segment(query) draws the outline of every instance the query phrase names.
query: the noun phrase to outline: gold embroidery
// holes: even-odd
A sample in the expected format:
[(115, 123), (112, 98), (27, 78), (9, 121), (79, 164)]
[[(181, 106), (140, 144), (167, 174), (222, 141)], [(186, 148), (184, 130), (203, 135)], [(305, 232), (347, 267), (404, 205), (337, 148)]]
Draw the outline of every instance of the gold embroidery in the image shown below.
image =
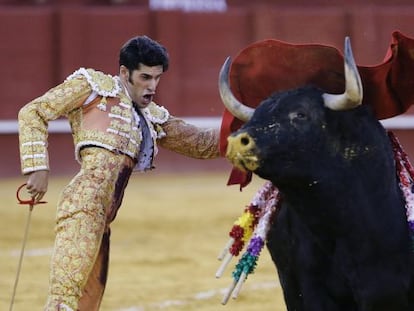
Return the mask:
[[(83, 162), (81, 171), (75, 177), (63, 190), (58, 205), (57, 214), (56, 237), (54, 252), (51, 260), (52, 266), (48, 299), (45, 310), (50, 311), (55, 311), (58, 304), (63, 303), (69, 306), (74, 310), (78, 310), (78, 302), (81, 296), (82, 290), (95, 263), (102, 237), (106, 227), (111, 223), (123, 198), (116, 195), (115, 188), (119, 181), (124, 185), (133, 167), (132, 161), (123, 155), (117, 155), (100, 148), (87, 148), (82, 151)], [(122, 175), (121, 172), (128, 172)]]
[(99, 89), (99, 90), (107, 92), (113, 92), (116, 86), (116, 81), (110, 76), (98, 71), (96, 71), (92, 69), (87, 69), (87, 70), (90, 75), (92, 79), (96, 84)]
[[(75, 78), (76, 77), (83, 76), (86, 78), (92, 89), (94, 91), (98, 94), (104, 97), (115, 97), (121, 92), (121, 88), (120, 83), (118, 77), (114, 77), (108, 74), (105, 74), (102, 72), (91, 69), (80, 68), (71, 75), (66, 79), (67, 81)], [(105, 99), (102, 100), (105, 101)]]
[[(20, 109), (18, 117), (19, 121), (19, 138), (22, 172), (27, 173), (39, 169), (49, 169), (46, 143), (48, 134), (47, 129), (47, 125), (49, 121), (54, 120), (69, 113), (77, 109), (90, 94), (90, 89), (86, 80), (82, 79), (74, 79), (51, 89), (42, 96), (35, 99)], [(40, 158), (38, 154), (44, 155)], [(33, 160), (26, 160), (30, 158), (31, 156)], [(40, 141), (44, 145), (38, 144)]]
[(181, 154), (195, 158), (205, 159), (210, 158), (215, 158), (219, 156), (218, 144), (219, 138), (219, 134), (218, 129), (200, 128), (189, 124), (179, 119), (171, 117), (167, 122), (162, 125), (163, 129), (166, 133), (165, 137), (159, 140), (161, 146)]

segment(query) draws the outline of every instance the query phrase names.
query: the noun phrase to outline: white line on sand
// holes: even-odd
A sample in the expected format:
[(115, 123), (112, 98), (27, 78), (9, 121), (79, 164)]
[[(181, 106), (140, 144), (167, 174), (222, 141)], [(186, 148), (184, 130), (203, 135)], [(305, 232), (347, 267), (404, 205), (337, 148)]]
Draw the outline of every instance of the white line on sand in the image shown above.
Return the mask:
[[(207, 291), (196, 293), (192, 296), (187, 299), (175, 300), (168, 300), (146, 304), (146, 306), (132, 306), (124, 308), (118, 309), (115, 311), (138, 311), (161, 310), (167, 308), (171, 306), (186, 306), (195, 301), (200, 300), (204, 300), (209, 299), (215, 296), (223, 296), (227, 291), (227, 287), (222, 289), (215, 289)], [(250, 283), (246, 288), (247, 291), (251, 291), (271, 289), (275, 289), (279, 287), (279, 283), (275, 280), (274, 282)], [(217, 303), (219, 306), (220, 302), (218, 299)], [(275, 274), (275, 279), (277, 278)]]

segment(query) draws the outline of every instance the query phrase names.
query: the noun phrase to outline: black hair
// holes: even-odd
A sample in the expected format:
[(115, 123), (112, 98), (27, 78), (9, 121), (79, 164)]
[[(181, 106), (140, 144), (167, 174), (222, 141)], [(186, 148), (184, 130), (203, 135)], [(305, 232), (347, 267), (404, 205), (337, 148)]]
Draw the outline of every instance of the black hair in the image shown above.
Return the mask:
[(163, 72), (167, 71), (169, 66), (169, 56), (166, 48), (159, 43), (146, 36), (137, 36), (127, 41), (122, 47), (120, 51), (119, 58), (119, 66), (123, 65), (129, 69), (130, 73), (134, 70), (139, 69), (139, 64), (141, 63), (147, 66), (157, 66), (161, 65), (163, 68)]

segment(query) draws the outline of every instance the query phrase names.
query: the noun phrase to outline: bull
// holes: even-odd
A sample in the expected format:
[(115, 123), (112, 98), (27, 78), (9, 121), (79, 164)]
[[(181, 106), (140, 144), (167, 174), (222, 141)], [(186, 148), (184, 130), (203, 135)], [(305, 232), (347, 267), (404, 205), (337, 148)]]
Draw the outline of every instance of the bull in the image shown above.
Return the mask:
[(276, 267), (288, 310), (327, 311), (395, 311), (414, 310), (414, 259), (406, 216), (405, 199), (400, 189), (392, 147), (386, 131), (367, 105), (362, 105), (363, 90), (360, 76), (352, 54), (349, 38), (345, 38), (344, 55), (345, 90), (343, 94), (329, 94), (314, 86), (307, 86), (274, 94), (262, 101), (256, 109), (245, 106), (233, 95), (228, 84), (230, 60), (226, 61), (220, 73), (219, 88), (223, 103), (230, 112), (245, 123), (241, 128), (229, 136), (226, 157), (239, 169), (251, 172), (269, 181), (279, 190), (281, 197), (280, 207), (267, 236), (267, 248)]

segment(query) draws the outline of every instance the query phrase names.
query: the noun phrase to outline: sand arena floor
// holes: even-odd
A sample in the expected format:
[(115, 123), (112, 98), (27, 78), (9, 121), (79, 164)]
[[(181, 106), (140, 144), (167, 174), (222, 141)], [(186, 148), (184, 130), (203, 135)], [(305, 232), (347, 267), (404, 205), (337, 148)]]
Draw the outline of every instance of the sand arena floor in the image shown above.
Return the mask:
[[(126, 192), (123, 205), (112, 227), (111, 253), (108, 283), (101, 310), (106, 311), (145, 311), (149, 310), (184, 311), (192, 310), (203, 311), (278, 311), (286, 310), (277, 276), (267, 251), (263, 252), (255, 273), (249, 276), (236, 300), (231, 299), (224, 307), (221, 302), (224, 291), (231, 283), (231, 273), (238, 260), (234, 258), (221, 279), (216, 279), (215, 275), (220, 263), (217, 256), (228, 240), (228, 232), (263, 181), (256, 178), (251, 185), (240, 193), (237, 186), (226, 187), (227, 173), (162, 174), (158, 173), (137, 174), (132, 177)], [(56, 201), (60, 191), (70, 177), (55, 177), (50, 180), (48, 194), (44, 197), (49, 203), (36, 206), (33, 212), (13, 311), (42, 310), (47, 290), (49, 261), (54, 237), (53, 233)], [(0, 179), (0, 195), (1, 199), (0, 218), (0, 311), (9, 309), (28, 210), (16, 202), (15, 192), (18, 186), (26, 180), (22, 178)]]

